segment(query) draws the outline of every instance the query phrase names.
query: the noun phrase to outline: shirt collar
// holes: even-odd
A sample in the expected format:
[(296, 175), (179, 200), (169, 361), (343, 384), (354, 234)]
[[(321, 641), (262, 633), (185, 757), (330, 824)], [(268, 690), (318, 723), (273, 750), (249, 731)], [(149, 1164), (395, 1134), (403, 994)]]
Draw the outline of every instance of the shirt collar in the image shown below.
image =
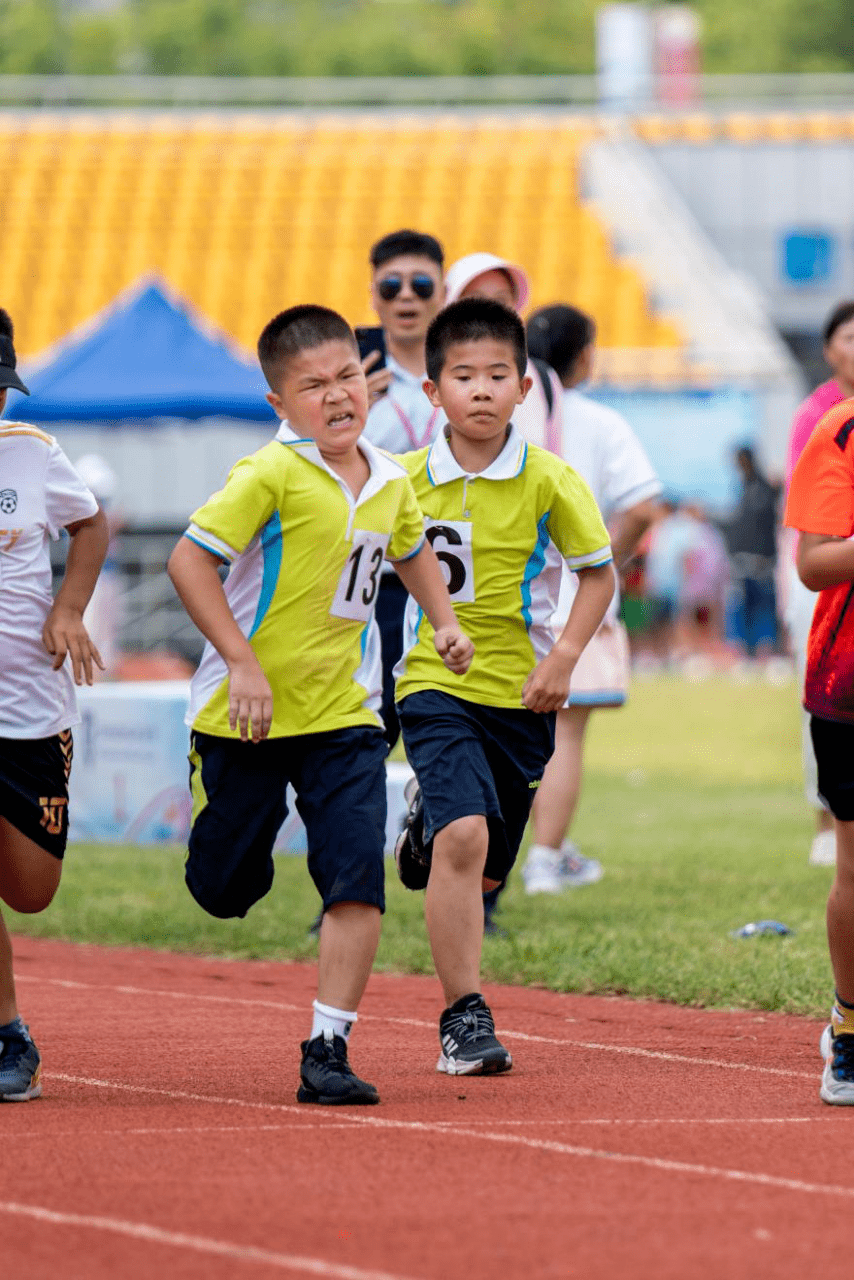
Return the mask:
[(386, 366), (391, 371), (393, 378), (404, 383), (409, 386), (416, 389), (421, 390), (426, 376), (426, 371), (419, 374), (413, 374), (402, 366), (390, 352), (386, 356)]
[(492, 480), (507, 480), (519, 475), (525, 467), (527, 456), (527, 444), (512, 421), (508, 437), (501, 451), (494, 461), (483, 472), (469, 473), (462, 469), (452, 453), (447, 435), (448, 425), (444, 425), (430, 449), (427, 460), (427, 475), (433, 485), (445, 484), (460, 478), (480, 478)]
[[(376, 447), (362, 433), (357, 440), (357, 446), (368, 463), (370, 471), (370, 478), (360, 494), (359, 502), (375, 493), (387, 482), (407, 475), (406, 469), (389, 455)], [(301, 437), (293, 430), (287, 421), (282, 421), (275, 438), (280, 443), (291, 446), (303, 457), (331, 475), (338, 483), (343, 485), (343, 481), (327, 464), (313, 439)]]

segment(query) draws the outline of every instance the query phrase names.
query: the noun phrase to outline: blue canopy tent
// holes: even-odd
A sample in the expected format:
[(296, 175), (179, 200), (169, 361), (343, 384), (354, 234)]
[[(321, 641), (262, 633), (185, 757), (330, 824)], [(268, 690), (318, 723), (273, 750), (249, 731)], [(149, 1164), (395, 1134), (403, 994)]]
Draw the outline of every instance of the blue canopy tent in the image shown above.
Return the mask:
[(97, 454), (117, 475), (119, 503), (128, 525), (182, 527), (189, 513), (220, 487), (233, 463), (271, 440), (279, 423), (264, 395), (268, 389), (256, 360), (241, 350), (159, 281), (146, 278), (79, 330), (21, 370), (32, 395), (12, 395), (5, 416), (41, 425), (56, 437), (73, 463), (85, 455)]
[(166, 418), (192, 420), (214, 417), (272, 424), (275, 416), (264, 398), (267, 388), (257, 362), (243, 355), (182, 302), (170, 296), (157, 281), (149, 281), (136, 288), (27, 371), (30, 399), (17, 402), (16, 408), (29, 422), (112, 422)]

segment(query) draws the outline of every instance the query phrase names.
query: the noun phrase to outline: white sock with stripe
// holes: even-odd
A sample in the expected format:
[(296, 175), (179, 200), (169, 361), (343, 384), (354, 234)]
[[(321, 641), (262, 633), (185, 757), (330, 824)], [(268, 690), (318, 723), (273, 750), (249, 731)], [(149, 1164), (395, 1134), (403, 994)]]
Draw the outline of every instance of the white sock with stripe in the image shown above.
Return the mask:
[(347, 1042), (353, 1024), (357, 1021), (357, 1011), (346, 1011), (321, 1003), (316, 998), (313, 1002), (314, 1016), (310, 1040), (322, 1034), (330, 1040), (334, 1034), (340, 1036)]

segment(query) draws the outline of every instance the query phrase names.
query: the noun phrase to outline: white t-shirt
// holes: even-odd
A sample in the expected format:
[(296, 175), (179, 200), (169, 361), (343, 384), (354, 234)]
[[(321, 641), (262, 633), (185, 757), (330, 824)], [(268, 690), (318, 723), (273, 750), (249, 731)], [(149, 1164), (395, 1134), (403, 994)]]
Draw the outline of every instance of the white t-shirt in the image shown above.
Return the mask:
[[(614, 515), (661, 494), (662, 486), (640, 442), (629, 424), (617, 411), (596, 402), (575, 389), (563, 390), (562, 435), (561, 455), (587, 482), (606, 522)], [(555, 629), (563, 630), (577, 589), (577, 576), (567, 570), (563, 577), (558, 607), (552, 621)], [(612, 625), (618, 619), (619, 597), (616, 591), (604, 622)]]
[[(542, 362), (537, 366), (529, 360), (525, 374), (532, 379), (532, 385), (523, 403), (515, 407), (512, 416), (513, 423), (528, 442), (560, 455), (562, 403), (563, 389), (556, 372)], [(551, 408), (546, 397), (543, 382), (544, 375), (548, 377), (551, 393)]]
[(57, 538), (63, 527), (96, 514), (98, 502), (82, 481), (55, 439), (34, 427), (18, 422), (1, 422), (0, 427), (0, 738), (35, 739), (51, 736), (79, 722), (72, 676), (68, 660), (59, 671), (52, 671), (52, 658), (43, 645), (42, 630), (53, 602), (48, 537)]

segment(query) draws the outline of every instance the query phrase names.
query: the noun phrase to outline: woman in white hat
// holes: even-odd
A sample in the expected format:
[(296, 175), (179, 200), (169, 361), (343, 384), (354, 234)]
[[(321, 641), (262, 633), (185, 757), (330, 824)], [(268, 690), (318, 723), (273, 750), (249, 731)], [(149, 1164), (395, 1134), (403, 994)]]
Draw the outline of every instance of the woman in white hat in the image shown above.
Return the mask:
[[(523, 268), (491, 253), (480, 252), (467, 255), (451, 265), (446, 274), (446, 305), (460, 298), (473, 296), (488, 297), (522, 313), (530, 297), (529, 279)], [(514, 413), (512, 421), (529, 442), (560, 453), (562, 388), (556, 373), (543, 360), (529, 360), (527, 371), (532, 380), (532, 387), (525, 400)]]

